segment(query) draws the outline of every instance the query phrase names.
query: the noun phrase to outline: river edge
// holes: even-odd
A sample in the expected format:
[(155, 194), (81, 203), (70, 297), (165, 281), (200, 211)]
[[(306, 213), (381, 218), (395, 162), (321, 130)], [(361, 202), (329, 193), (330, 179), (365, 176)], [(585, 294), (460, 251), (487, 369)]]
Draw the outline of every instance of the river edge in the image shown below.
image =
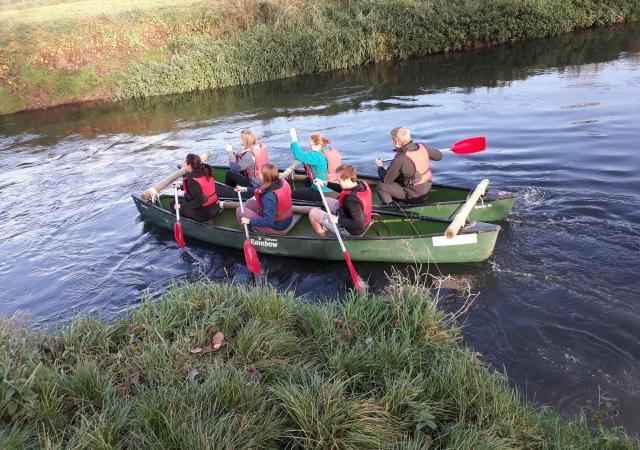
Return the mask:
[[(326, 72), (380, 62), (461, 50), (482, 48), (640, 19), (640, 3), (628, 0), (572, 4), (558, 0), (522, 3), (515, 0), (452, 4), (443, 0), (423, 4), (405, 0), (390, 3), (380, 0), (356, 0), (349, 2), (313, 2), (303, 5), (284, 1), (211, 3), (197, 2), (187, 7), (167, 7), (152, 11), (131, 10), (109, 15), (108, 11), (86, 20), (57, 20), (55, 15), (40, 23), (30, 23), (28, 7), (21, 22), (11, 22), (0, 38), (4, 45), (0, 52), (0, 115), (96, 101), (109, 102), (245, 85), (309, 74)], [(65, 7), (63, 2), (55, 13), (64, 17)]]
[(597, 427), (591, 427), (583, 415), (565, 420), (550, 408), (533, 408), (508, 383), (507, 377), (480, 361), (479, 355), (462, 346), (456, 314), (443, 312), (426, 287), (396, 275), (383, 295), (348, 293), (342, 300), (314, 305), (265, 285), (250, 286), (204, 281), (174, 286), (157, 300), (147, 299), (127, 317), (110, 323), (80, 316), (57, 332), (35, 334), (6, 319), (0, 328), (0, 358), (5, 376), (2, 381), (0, 443), (1, 448), (158, 448), (209, 448), (214, 444), (223, 448), (288, 448), (292, 446), (346, 448), (638, 448), (639, 442), (619, 428), (609, 429), (603, 426), (604, 415), (591, 418)]

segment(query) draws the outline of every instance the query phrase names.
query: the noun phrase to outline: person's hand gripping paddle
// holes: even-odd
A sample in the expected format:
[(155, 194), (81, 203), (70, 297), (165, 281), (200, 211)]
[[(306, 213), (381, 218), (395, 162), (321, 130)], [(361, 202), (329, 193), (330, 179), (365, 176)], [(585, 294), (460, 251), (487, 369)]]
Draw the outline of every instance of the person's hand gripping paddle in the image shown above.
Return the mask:
[(174, 226), (174, 236), (176, 241), (180, 247), (184, 249), (186, 246), (183, 235), (182, 227), (180, 221), (180, 206), (178, 200), (178, 189), (176, 184), (174, 182), (174, 190), (175, 206), (174, 204), (176, 215), (176, 222)]
[[(337, 238), (350, 272), (351, 277), (356, 289), (359, 291), (364, 291), (363, 283), (358, 275), (352, 262), (348, 252), (345, 247), (340, 234), (337, 224), (331, 221), (335, 234)], [(321, 182), (316, 182), (316, 185), (321, 196), (325, 209), (330, 216), (331, 214), (330, 208), (329, 208), (323, 191)]]
[[(256, 275), (261, 275), (261, 270), (256, 249), (250, 239), (248, 228), (248, 224), (243, 224), (246, 237), (244, 244), (244, 254), (247, 267), (250, 271)], [(244, 208), (241, 191), (238, 191), (238, 197), (242, 214), (244, 217)]]

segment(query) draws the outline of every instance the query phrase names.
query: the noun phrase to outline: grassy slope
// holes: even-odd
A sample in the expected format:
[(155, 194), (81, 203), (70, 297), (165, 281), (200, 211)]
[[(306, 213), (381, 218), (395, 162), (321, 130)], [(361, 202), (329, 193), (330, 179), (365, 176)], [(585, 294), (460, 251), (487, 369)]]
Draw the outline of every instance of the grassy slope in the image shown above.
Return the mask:
[(74, 1), (50, 0), (11, 4), (0, 8), (0, 22), (9, 24), (0, 31), (0, 114), (19, 110), (100, 98), (136, 98), (250, 83), (353, 66), (367, 63), (553, 35), (576, 29), (640, 19), (640, 3), (636, 0), (497, 0), (327, 0), (171, 0), (167, 2), (115, 0), (111, 3), (92, 0)]
[[(639, 444), (619, 431), (589, 430), (582, 417), (568, 423), (549, 409), (534, 409), (524, 404), (501, 375), (492, 371), (458, 343), (459, 332), (451, 326), (451, 317), (441, 313), (427, 292), (398, 280), (386, 296), (348, 296), (342, 302), (320, 306), (307, 304), (270, 288), (200, 283), (173, 289), (157, 302), (146, 302), (128, 318), (112, 324), (79, 318), (59, 333), (34, 336), (7, 323), (0, 330), (0, 449), (54, 448), (93, 449), (128, 448), (302, 448), (367, 449), (392, 448), (519, 449), (525, 448), (636, 449)], [(223, 331), (228, 343), (218, 351), (208, 351), (207, 346), (215, 332)]]

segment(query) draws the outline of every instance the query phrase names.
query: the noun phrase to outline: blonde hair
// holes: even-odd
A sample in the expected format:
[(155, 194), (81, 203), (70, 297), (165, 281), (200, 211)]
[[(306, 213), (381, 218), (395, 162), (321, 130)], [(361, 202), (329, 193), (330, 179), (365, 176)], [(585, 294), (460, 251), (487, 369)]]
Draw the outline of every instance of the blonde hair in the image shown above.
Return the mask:
[(355, 168), (351, 165), (340, 165), (336, 170), (336, 174), (340, 180), (345, 180), (349, 179), (352, 182), (357, 182), (357, 173)]
[(313, 145), (319, 145), (323, 147), (328, 146), (331, 142), (331, 140), (327, 138), (322, 134), (320, 133), (315, 133), (317, 134), (312, 134), (310, 137), (310, 141), (311, 141)]
[(269, 187), (272, 183), (279, 179), (279, 175), (278, 170), (276, 166), (272, 164), (266, 164), (261, 166), (262, 182), (260, 188), (262, 192)]
[(391, 136), (394, 141), (396, 141), (402, 145), (406, 145), (408, 143), (412, 140), (410, 130), (404, 127), (396, 127), (391, 130)]
[(240, 135), (240, 139), (242, 143), (244, 148), (247, 149), (251, 148), (256, 144), (257, 140), (256, 136), (252, 131), (248, 129), (245, 129), (241, 131)]

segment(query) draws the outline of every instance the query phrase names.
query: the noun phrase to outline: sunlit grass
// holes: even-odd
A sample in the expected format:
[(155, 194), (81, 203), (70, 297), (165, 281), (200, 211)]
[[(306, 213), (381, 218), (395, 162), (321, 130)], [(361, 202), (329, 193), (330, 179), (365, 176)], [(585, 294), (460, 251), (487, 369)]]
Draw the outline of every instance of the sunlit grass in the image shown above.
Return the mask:
[[(129, 316), (112, 324), (80, 317), (55, 334), (34, 335), (8, 321), (0, 322), (0, 449), (60, 448), (89, 449), (135, 448), (286, 448), (381, 449), (404, 448), (509, 449), (531, 448), (634, 449), (639, 444), (619, 430), (590, 429), (583, 416), (568, 422), (550, 409), (533, 409), (508, 385), (506, 377), (489, 368), (457, 343), (458, 331), (450, 326), (455, 316), (441, 311), (427, 289), (395, 276), (387, 295), (348, 294), (344, 299), (316, 306), (266, 286), (238, 286), (205, 282), (171, 288), (159, 301), (148, 300)], [(212, 348), (212, 335), (223, 332), (225, 346)]]
[(201, 2), (204, 0), (138, 0), (134, 1), (128, 0), (87, 0), (50, 2), (44, 1), (16, 2), (0, 7), (0, 22), (31, 25), (40, 24), (46, 22), (61, 22), (83, 20), (87, 20), (100, 15), (115, 16), (130, 11), (137, 10), (142, 11), (162, 8), (179, 7)]

